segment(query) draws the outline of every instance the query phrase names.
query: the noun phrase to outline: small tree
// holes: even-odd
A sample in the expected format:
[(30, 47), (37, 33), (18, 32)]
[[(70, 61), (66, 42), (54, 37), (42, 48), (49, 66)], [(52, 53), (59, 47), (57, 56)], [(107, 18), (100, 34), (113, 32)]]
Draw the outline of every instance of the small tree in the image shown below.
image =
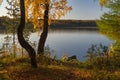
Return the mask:
[(113, 51), (108, 54), (112, 54), (112, 56), (110, 58), (112, 66), (116, 67), (114, 66), (120, 66), (120, 65), (118, 65), (120, 62), (120, 30), (119, 32), (120, 28), (120, 0), (108, 0), (107, 4), (104, 6), (109, 9), (109, 11), (103, 14), (100, 20), (98, 21), (97, 22), (98, 25), (101, 33), (105, 35), (109, 38), (114, 41), (114, 43), (110, 51)]
[(13, 36), (13, 53), (15, 57), (16, 54), (16, 44), (15, 39), (16, 29), (18, 25), (19, 22), (18, 21), (20, 15), (18, 14), (20, 14), (19, 11), (20, 7), (19, 9), (19, 1), (17, 0), (7, 0), (8, 6), (6, 8), (8, 12), (7, 14), (12, 18), (11, 20), (13, 21), (9, 21), (9, 25), (7, 29), (8, 29), (8, 31), (12, 32)]

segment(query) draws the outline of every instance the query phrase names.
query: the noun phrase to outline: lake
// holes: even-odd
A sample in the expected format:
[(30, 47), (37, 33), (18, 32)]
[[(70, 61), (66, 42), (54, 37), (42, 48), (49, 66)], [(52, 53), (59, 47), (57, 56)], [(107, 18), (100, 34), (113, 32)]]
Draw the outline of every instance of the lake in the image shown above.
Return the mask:
[[(111, 41), (106, 37), (104, 35), (98, 34), (100, 33), (96, 30), (89, 30), (73, 29), (57, 29), (53, 30), (50, 30), (47, 38), (46, 45), (47, 45), (51, 48), (50, 49), (55, 51), (58, 59), (59, 59), (64, 55), (73, 56), (71, 55), (76, 55), (78, 60), (84, 61), (85, 59), (86, 52), (88, 49), (89, 48), (90, 48), (92, 44), (98, 44), (98, 46), (101, 42), (104, 45), (109, 46), (112, 41)], [(30, 41), (33, 42), (37, 42), (38, 44), (39, 37), (38, 32), (34, 32), (36, 33), (32, 33), (30, 36)], [(4, 37), (7, 35), (3, 34), (0, 34), (0, 47), (2, 47), (2, 43), (4, 43)], [(12, 44), (12, 42), (9, 43)], [(52, 53), (51, 55), (53, 55)]]
[[(76, 55), (77, 57), (77, 59), (81, 60), (79, 61), (84, 61), (85, 59), (86, 52), (88, 49), (89, 48), (90, 48), (92, 44), (98, 44), (98, 46), (101, 42), (104, 45), (109, 46), (112, 41), (109, 40), (106, 36), (102, 35), (96, 30), (87, 30), (71, 29), (57, 29), (55, 30), (50, 30), (48, 36), (46, 43), (46, 45), (49, 45), (50, 49), (55, 51), (58, 59), (59, 59), (64, 55), (73, 56), (71, 55)], [(30, 40), (33, 41), (38, 41), (39, 37), (37, 34), (39, 33), (32, 33), (30, 37)]]

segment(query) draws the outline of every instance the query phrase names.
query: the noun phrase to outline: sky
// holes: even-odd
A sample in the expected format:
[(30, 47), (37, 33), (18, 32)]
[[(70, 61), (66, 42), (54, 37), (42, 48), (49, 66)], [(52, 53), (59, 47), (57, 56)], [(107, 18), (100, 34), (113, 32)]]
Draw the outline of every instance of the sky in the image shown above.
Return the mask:
[[(72, 6), (72, 10), (68, 13), (67, 12), (66, 16), (62, 17), (62, 19), (67, 19), (82, 20), (95, 20), (100, 18), (100, 15), (101, 17), (103, 13), (107, 11), (107, 9), (101, 8), (99, 4), (99, 0), (93, 1), (95, 0), (68, 0), (68, 5), (71, 6)], [(0, 16), (6, 16), (7, 10), (5, 8), (6, 4), (7, 6), (6, 0), (2, 0), (4, 1), (0, 7)]]

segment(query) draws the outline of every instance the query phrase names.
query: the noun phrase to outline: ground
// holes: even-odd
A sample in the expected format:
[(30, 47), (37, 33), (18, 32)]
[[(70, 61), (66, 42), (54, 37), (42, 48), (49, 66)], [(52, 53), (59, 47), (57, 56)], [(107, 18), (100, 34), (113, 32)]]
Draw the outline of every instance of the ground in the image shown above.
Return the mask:
[(82, 66), (85, 63), (80, 62), (76, 60), (72, 61), (68, 61), (64, 62), (66, 61), (55, 60), (50, 58), (40, 57), (37, 58), (38, 66), (38, 68), (31, 68), (29, 61), (29, 58), (25, 57), (19, 58), (13, 59), (15, 58), (6, 57), (8, 58), (1, 58), (0, 65), (1, 63), (0, 72), (0, 80), (119, 80), (120, 78), (120, 71), (117, 70), (117, 71), (112, 72), (104, 70), (99, 70), (87, 69)]

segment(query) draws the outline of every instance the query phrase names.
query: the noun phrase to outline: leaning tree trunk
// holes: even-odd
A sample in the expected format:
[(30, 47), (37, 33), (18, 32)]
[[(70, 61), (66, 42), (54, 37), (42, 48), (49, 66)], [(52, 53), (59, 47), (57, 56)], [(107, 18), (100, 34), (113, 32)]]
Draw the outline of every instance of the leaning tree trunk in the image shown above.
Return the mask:
[(44, 48), (47, 37), (48, 33), (48, 26), (49, 12), (49, 4), (45, 4), (44, 18), (44, 23), (43, 32), (41, 34), (38, 45), (38, 52), (36, 53), (40, 54), (43, 54), (44, 52)]
[(29, 56), (31, 60), (31, 65), (33, 68), (37, 68), (36, 58), (36, 54), (34, 49), (29, 45), (27, 41), (26, 42), (23, 36), (23, 32), (25, 27), (25, 11), (24, 0), (20, 0), (20, 6), (21, 16), (20, 23), (17, 29), (18, 40), (21, 46), (26, 49), (26, 50), (29, 54)]

